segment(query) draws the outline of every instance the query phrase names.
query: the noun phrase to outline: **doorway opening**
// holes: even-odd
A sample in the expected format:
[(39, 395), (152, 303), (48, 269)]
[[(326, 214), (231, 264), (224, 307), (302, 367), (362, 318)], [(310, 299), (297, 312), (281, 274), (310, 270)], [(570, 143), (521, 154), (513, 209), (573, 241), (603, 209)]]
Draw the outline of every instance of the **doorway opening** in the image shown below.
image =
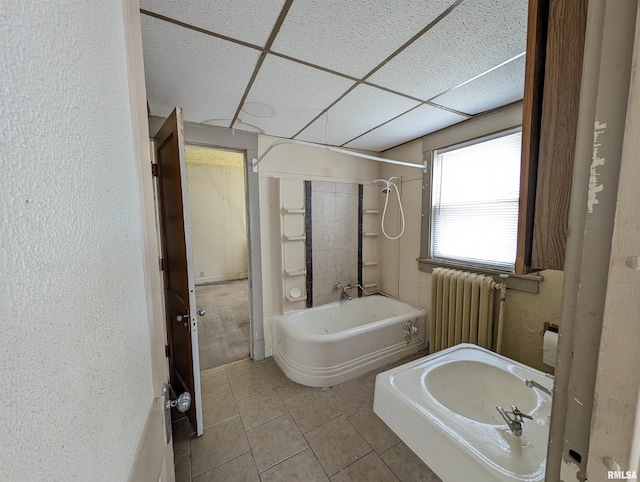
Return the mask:
[(196, 305), (206, 312), (199, 319), (199, 347), (200, 367), (202, 371), (248, 357), (250, 353), (250, 304), (248, 273), (248, 237), (246, 213), (246, 191), (244, 167), (244, 153), (194, 145), (186, 145), (187, 185), (189, 196)]

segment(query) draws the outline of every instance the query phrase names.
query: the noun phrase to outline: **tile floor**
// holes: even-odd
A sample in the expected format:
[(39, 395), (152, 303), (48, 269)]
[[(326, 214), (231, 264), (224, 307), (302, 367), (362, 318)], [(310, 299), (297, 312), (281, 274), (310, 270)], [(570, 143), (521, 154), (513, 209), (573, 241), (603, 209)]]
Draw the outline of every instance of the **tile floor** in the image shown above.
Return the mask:
[(440, 480), (372, 411), (375, 374), (427, 354), (423, 352), (328, 389), (304, 387), (288, 380), (271, 358), (263, 362), (245, 360), (205, 371), (201, 374), (205, 428), (203, 437), (193, 438), (186, 418), (174, 422), (174, 446), (176, 481), (210, 482), (215, 481), (233, 482), (328, 481), (338, 482), (355, 481), (394, 481), (411, 482)]

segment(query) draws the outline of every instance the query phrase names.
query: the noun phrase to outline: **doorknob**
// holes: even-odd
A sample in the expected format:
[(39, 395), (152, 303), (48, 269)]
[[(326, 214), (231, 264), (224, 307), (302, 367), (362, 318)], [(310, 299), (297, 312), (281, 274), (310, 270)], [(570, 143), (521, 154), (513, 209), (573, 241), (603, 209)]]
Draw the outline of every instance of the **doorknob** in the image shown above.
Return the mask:
[(197, 314), (200, 316), (204, 316), (206, 313), (207, 312), (203, 309), (201, 309), (197, 311)]
[(187, 322), (188, 320), (188, 310), (185, 310), (185, 313), (182, 315), (177, 315), (176, 320), (178, 322)]

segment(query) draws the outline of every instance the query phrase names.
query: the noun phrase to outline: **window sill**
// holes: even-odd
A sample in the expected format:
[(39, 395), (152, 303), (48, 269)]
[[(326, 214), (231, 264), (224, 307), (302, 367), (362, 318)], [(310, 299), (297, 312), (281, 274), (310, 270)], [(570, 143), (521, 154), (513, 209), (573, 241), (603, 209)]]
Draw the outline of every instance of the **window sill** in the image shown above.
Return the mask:
[(537, 294), (539, 291), (539, 283), (543, 281), (544, 277), (538, 273), (523, 275), (519, 275), (486, 268), (471, 267), (459, 264), (433, 260), (425, 258), (417, 258), (419, 265), (419, 270), (424, 272), (431, 273), (433, 268), (440, 267), (468, 271), (492, 276), (497, 283), (501, 282), (500, 274), (507, 274), (509, 276), (506, 281), (507, 287), (509, 289)]

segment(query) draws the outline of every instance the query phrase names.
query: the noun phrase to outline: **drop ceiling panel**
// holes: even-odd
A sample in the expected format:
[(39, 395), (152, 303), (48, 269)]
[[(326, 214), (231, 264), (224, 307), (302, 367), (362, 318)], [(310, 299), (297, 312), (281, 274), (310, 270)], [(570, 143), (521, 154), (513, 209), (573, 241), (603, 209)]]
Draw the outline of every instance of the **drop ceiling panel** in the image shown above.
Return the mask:
[(284, 4), (284, 0), (192, 0), (186, 2), (182, 0), (140, 0), (140, 8), (229, 37), (258, 45), (262, 47), (265, 45)]
[(473, 115), (523, 99), (524, 83), (525, 57), (524, 55), (478, 78), (435, 98), (433, 102), (443, 106)]
[(326, 0), (316, 2), (295, 0), (274, 42), (273, 50), (318, 65), (361, 78), (432, 21), (452, 4), (455, 0), (404, 0), (400, 1), (340, 0)]
[[(268, 54), (248, 95), (240, 117), (243, 123), (257, 126), (271, 136), (290, 137), (294, 135), (353, 85), (353, 81), (310, 67)], [(256, 117), (248, 113), (259, 113), (260, 109), (256, 112), (249, 107), (256, 107), (253, 103), (266, 104), (276, 110), (273, 117)]]
[(377, 88), (361, 84), (341, 100), (328, 111), (328, 117), (322, 116), (295, 138), (307, 141), (329, 144), (339, 146), (359, 135), (397, 116), (418, 105), (418, 102), (387, 92)]
[(346, 147), (376, 151), (381, 151), (398, 145), (443, 128), (465, 120), (465, 117), (437, 108), (426, 105), (423, 105), (347, 144)]
[(142, 20), (142, 32), (147, 95), (152, 115), (167, 116), (175, 106), (183, 107), (186, 121), (203, 122), (209, 119), (228, 119), (227, 127), (233, 117), (257, 62), (259, 54), (256, 50), (244, 47), (143, 15)]
[(410, 46), (369, 78), (370, 82), (426, 100), (444, 92), (494, 67), (526, 50), (527, 0), (477, 0), (464, 2)]

